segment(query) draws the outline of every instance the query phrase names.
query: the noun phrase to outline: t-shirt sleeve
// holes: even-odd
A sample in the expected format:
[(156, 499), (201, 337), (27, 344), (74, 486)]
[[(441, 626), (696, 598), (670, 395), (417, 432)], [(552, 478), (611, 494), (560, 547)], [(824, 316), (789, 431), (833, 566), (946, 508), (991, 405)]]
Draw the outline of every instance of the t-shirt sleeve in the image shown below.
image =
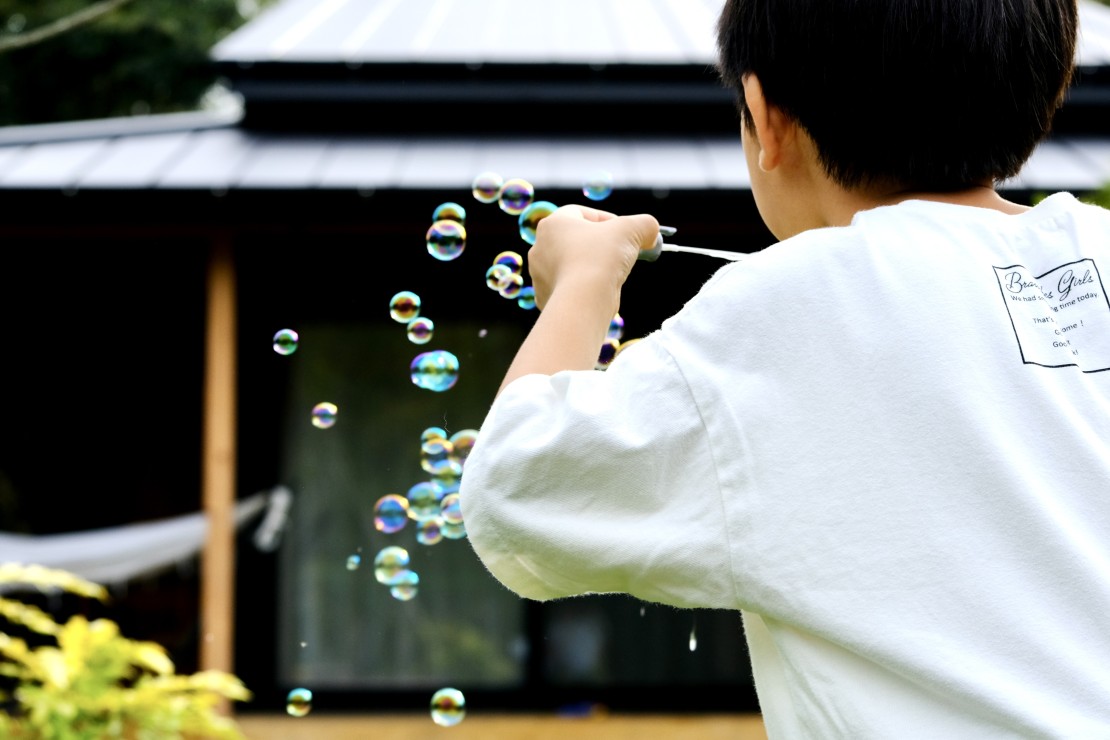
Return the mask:
[(605, 371), (573, 371), (520, 377), (504, 389), (491, 408), (465, 466), (460, 496), (469, 541), (484, 564), (499, 581), (523, 597), (540, 600), (591, 593), (627, 593), (646, 600), (679, 606), (728, 607), (736, 605), (724, 515), (712, 450), (700, 413), (673, 358), (651, 334), (625, 350)]

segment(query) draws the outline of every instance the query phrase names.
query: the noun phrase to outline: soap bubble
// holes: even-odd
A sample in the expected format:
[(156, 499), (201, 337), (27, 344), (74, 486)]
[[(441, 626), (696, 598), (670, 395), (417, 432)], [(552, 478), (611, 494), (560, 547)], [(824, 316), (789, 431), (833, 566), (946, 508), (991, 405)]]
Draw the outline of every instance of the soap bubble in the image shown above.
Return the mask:
[(498, 200), (501, 210), (511, 215), (519, 215), (533, 202), (534, 190), (532, 184), (523, 179), (515, 178), (504, 182), (500, 192)]
[(402, 530), (405, 526), (409, 517), (409, 504), (408, 499), (397, 494), (388, 494), (378, 499), (375, 505), (375, 513), (374, 524), (376, 529), (386, 534), (391, 534)]
[(346, 565), (347, 570), (352, 571), (357, 570), (361, 563), (361, 556), (357, 554), (352, 554), (347, 558)]
[(472, 184), (472, 194), (479, 202), (486, 203), (492, 203), (498, 201), (504, 181), (500, 174), (492, 172), (484, 172), (476, 176)]
[(456, 492), (444, 496), (441, 503), (442, 517), (444, 523), (453, 524), (461, 524), (463, 520), (460, 503), (460, 494)]
[(431, 700), (431, 717), (435, 724), (445, 727), (450, 727), (458, 724), (464, 719), (466, 712), (465, 699), (461, 691), (453, 688), (444, 688), (435, 692)]
[(418, 387), (437, 392), (443, 392), (453, 387), (458, 379), (459, 365), (458, 358), (450, 352), (443, 350), (437, 350), (419, 354), (410, 364), (411, 381)]
[(437, 517), (419, 523), (416, 532), (416, 538), (419, 544), (430, 546), (437, 544), (442, 541), (443, 537), (441, 529), (442, 523), (442, 519)]
[(505, 279), (498, 292), (503, 297), (507, 299), (517, 299), (523, 289), (523, 276), (511, 272)]
[(521, 274), (523, 270), (524, 258), (517, 252), (509, 250), (500, 253), (494, 258), (493, 265), (499, 264), (508, 266), (512, 272), (517, 274)]
[(303, 717), (310, 713), (312, 706), (312, 694), (311, 690), (303, 688), (295, 688), (288, 693), (287, 698), (286, 710), (289, 715), (296, 717)]
[(426, 317), (418, 317), (409, 322), (406, 327), (408, 339), (415, 344), (425, 344), (431, 340), (434, 332), (434, 322)]
[(316, 405), (312, 411), (312, 422), (314, 426), (320, 429), (326, 429), (330, 428), (335, 424), (338, 411), (336, 404), (327, 402), (323, 402)]
[(536, 229), (541, 220), (553, 214), (558, 207), (549, 201), (538, 201), (533, 203), (520, 213), (518, 221), (520, 237), (529, 244), (534, 244), (536, 240)]
[(452, 461), (450, 468), (433, 476), (431, 482), (435, 489), (438, 498), (442, 499), (446, 494), (458, 491), (460, 487), (462, 468), (458, 463)]
[(521, 290), (516, 301), (521, 308), (527, 310), (532, 310), (536, 308), (535, 290), (533, 286), (524, 286)]
[(610, 196), (613, 190), (613, 178), (612, 174), (606, 171), (596, 171), (585, 178), (582, 189), (583, 194), (592, 201), (600, 201), (604, 200)]
[(299, 337), (298, 333), (294, 330), (290, 329), (283, 329), (274, 334), (273, 341), (273, 348), (275, 352), (281, 355), (290, 355), (295, 352), (298, 347)]
[(441, 528), (441, 531), (445, 539), (457, 540), (465, 538), (467, 534), (464, 523), (453, 524), (445, 521)]
[(623, 336), (625, 322), (618, 312), (611, 321), (607, 333), (607, 338), (620, 340)]
[(454, 202), (445, 202), (438, 206), (433, 213), (432, 218), (433, 222), (444, 220), (454, 221), (460, 224), (464, 224), (466, 219), (466, 212), (463, 206)]
[(514, 274), (512, 270), (508, 265), (502, 264), (494, 264), (486, 271), (486, 285), (492, 290), (499, 291), (509, 276)]
[(449, 441), (452, 445), (451, 459), (462, 469), (479, 435), (479, 431), (475, 429), (463, 429), (452, 435)]
[(429, 481), (425, 481), (416, 484), (410, 488), (407, 494), (409, 518), (422, 522), (440, 516), (440, 495), (433, 483)]
[(390, 305), (390, 314), (392, 319), (397, 322), (407, 324), (418, 316), (421, 308), (421, 300), (419, 296), (409, 291), (402, 291), (397, 293), (391, 298)]
[(391, 584), (390, 592), (393, 597), (400, 601), (408, 601), (412, 599), (417, 595), (419, 582), (419, 578), (418, 574), (411, 570), (405, 569), (399, 573), (395, 583)]
[(448, 439), (449, 436), (447, 431), (441, 427), (433, 427), (435, 426), (426, 428), (422, 433), (421, 438), (421, 444), (425, 443), (433, 439)]
[(449, 261), (458, 258), (462, 253), (466, 244), (466, 228), (456, 221), (448, 220), (440, 220), (433, 223), (426, 233), (426, 243), (429, 254), (441, 261)]
[(393, 585), (397, 583), (402, 573), (407, 572), (410, 561), (409, 553), (403, 548), (396, 546), (384, 547), (376, 556), (374, 561), (375, 569), (375, 578), (384, 585)]
[(430, 440), (422, 444), (421, 449), (420, 462), (421, 466), (425, 471), (434, 475), (451, 468), (452, 457), (455, 453), (454, 446), (450, 440), (440, 438)]
[(602, 345), (596, 365), (596, 369), (605, 369), (612, 363), (616, 356), (620, 345), (619, 341), (611, 338), (607, 338)]

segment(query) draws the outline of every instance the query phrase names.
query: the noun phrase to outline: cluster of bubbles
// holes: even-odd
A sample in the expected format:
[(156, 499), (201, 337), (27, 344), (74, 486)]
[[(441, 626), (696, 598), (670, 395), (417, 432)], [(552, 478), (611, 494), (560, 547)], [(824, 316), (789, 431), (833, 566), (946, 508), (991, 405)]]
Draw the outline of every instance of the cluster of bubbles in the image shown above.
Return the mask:
[(434, 331), (434, 322), (429, 318), (421, 315), (421, 299), (418, 295), (410, 291), (400, 291), (393, 296), (390, 301), (390, 315), (393, 320), (405, 325), (408, 339), (415, 344), (422, 345), (427, 343), (432, 339)]
[(533, 286), (525, 286), (523, 276), (524, 258), (518, 253), (514, 251), (503, 251), (495, 257), (491, 265), (486, 272), (486, 284), (488, 288), (496, 292), (504, 298), (516, 301), (521, 308), (528, 310), (535, 308), (535, 292)]
[[(410, 378), (415, 386), (438, 392), (446, 391), (455, 385), (458, 378), (459, 364), (457, 356), (447, 350), (435, 350), (418, 354), (410, 363)], [(421, 298), (411, 291), (399, 291), (390, 300), (390, 316), (396, 322), (405, 324), (408, 338), (412, 343), (420, 345), (427, 344), (432, 338), (434, 331), (434, 324), (431, 319), (420, 315), (421, 309)]]

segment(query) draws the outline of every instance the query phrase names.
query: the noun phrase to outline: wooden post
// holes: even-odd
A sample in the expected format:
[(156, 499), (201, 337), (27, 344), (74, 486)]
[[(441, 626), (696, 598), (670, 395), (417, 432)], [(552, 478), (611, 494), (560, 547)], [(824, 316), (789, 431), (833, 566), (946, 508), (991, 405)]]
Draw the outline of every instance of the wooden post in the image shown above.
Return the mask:
[[(236, 482), (236, 315), (235, 278), (230, 239), (225, 233), (214, 240), (208, 269), (205, 368), (203, 405), (202, 504), (209, 526), (201, 560), (200, 629), (199, 669), (233, 672), (235, 556), (235, 531), (234, 513)], [(227, 701), (220, 707), (224, 714), (231, 712)]]

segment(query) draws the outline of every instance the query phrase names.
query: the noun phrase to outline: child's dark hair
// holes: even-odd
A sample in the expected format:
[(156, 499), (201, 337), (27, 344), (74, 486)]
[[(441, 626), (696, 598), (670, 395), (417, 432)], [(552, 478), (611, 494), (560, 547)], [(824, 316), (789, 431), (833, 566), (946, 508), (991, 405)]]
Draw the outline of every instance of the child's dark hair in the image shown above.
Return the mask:
[(876, 186), (923, 190), (950, 191), (1014, 176), (1047, 133), (1073, 74), (1077, 26), (1076, 0), (726, 0), (718, 25), (719, 69), (723, 83), (737, 91), (740, 114), (748, 126), (752, 121), (743, 99), (742, 79), (751, 72), (760, 80), (766, 99), (799, 122), (815, 142), (822, 163), (833, 180), (848, 188)]

